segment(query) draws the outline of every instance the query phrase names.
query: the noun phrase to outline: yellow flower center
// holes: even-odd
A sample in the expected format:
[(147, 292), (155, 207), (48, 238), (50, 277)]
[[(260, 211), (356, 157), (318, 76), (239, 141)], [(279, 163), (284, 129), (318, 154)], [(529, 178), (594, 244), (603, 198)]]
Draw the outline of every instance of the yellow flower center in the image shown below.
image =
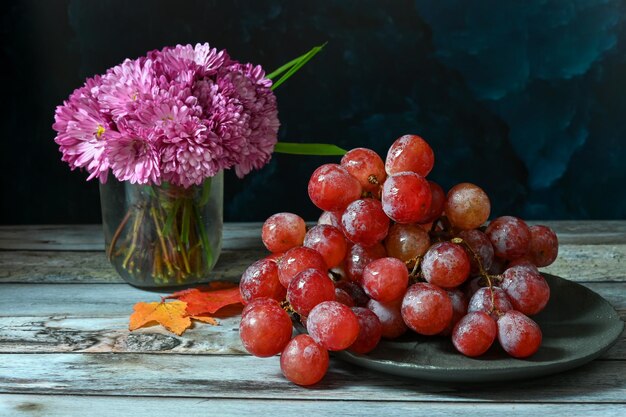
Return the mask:
[(105, 132), (105, 128), (101, 125), (98, 125), (97, 128), (96, 135), (97, 139), (100, 139)]

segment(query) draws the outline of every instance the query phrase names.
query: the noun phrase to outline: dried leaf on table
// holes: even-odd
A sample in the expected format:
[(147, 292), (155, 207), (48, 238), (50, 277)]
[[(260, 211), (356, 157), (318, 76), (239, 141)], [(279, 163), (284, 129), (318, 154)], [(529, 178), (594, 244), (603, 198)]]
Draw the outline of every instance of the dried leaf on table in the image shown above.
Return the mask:
[(218, 321), (214, 318), (210, 316), (191, 316), (192, 319), (206, 323), (216, 326), (217, 325), (219, 325)]
[(162, 325), (170, 331), (180, 336), (191, 324), (191, 319), (186, 313), (187, 304), (182, 301), (176, 301), (168, 302), (162, 301), (160, 302), (152, 302), (148, 303), (142, 302), (135, 304), (133, 313), (130, 317), (129, 329), (132, 331), (144, 326), (157, 323)]
[(242, 302), (238, 286), (232, 286), (232, 284), (218, 283), (212, 285), (189, 289), (177, 292), (165, 298), (177, 300), (187, 303), (187, 315), (192, 316), (202, 316), (208, 314), (212, 314), (224, 307), (229, 305), (238, 304)]

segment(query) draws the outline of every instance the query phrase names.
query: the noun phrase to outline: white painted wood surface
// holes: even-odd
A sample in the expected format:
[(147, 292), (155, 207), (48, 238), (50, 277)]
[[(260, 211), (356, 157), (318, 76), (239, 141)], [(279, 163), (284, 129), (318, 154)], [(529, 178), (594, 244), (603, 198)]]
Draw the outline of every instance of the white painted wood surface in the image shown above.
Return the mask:
[[(0, 416), (73, 416), (148, 415), (152, 417), (179, 415), (255, 416), (273, 413), (288, 415), (378, 416), (383, 415), (508, 415), (535, 416), (539, 414), (626, 416), (626, 335), (601, 358), (581, 368), (539, 380), (473, 386), (441, 384), (404, 379), (371, 372), (334, 360), (325, 381), (310, 389), (294, 386), (281, 377), (277, 357), (266, 359), (252, 358), (244, 351), (238, 337), (238, 318), (223, 318), (219, 327), (200, 324), (179, 337), (154, 326), (131, 333), (126, 328), (134, 302), (159, 300), (159, 292), (146, 292), (122, 283), (104, 257), (100, 226), (1, 226), (0, 231)], [(562, 244), (559, 260), (545, 271), (582, 283), (606, 298), (626, 319), (626, 221), (588, 222), (545, 222), (557, 231)], [(236, 281), (245, 267), (264, 253), (259, 238), (260, 224), (229, 224), (225, 226), (224, 252), (213, 276)]]

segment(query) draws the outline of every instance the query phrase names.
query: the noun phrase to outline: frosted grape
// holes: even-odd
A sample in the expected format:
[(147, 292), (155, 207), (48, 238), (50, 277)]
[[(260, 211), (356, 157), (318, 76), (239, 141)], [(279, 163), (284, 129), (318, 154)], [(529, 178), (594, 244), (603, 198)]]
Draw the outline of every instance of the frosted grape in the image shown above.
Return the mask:
[(399, 299), (404, 295), (408, 285), (408, 271), (405, 264), (401, 261), (392, 257), (386, 257), (374, 261), (368, 264), (364, 270), (362, 278), (362, 286), (366, 293), (372, 298), (381, 302), (388, 302)]
[(316, 269), (323, 272), (327, 272), (327, 266), (325, 261), (321, 254), (313, 249), (304, 247), (296, 247), (285, 253), (281, 259), (278, 270), (281, 284), (286, 288), (288, 287), (291, 280), (299, 273), (310, 268)]
[(518, 218), (510, 216), (502, 216), (492, 221), (488, 226), (485, 232), (493, 245), (495, 255), (506, 260), (511, 260), (522, 257), (528, 252), (530, 247), (531, 233), (525, 222)]
[(427, 181), (421, 176), (412, 172), (403, 172), (389, 176), (384, 184), (381, 199), (382, 203), (382, 207), (386, 215), (397, 223), (406, 223), (425, 222), (429, 214), (432, 197), (430, 187)]
[(427, 283), (416, 283), (408, 289), (403, 299), (401, 310), (403, 320), (411, 329), (420, 334), (427, 335), (433, 335), (441, 332), (448, 326), (452, 318), (453, 312), (452, 303), (447, 293), (437, 286)]
[(251, 304), (249, 309), (242, 315), (242, 319), (240, 325), (240, 337), (243, 344), (247, 351), (253, 355), (260, 357), (267, 357), (275, 355), (281, 352), (285, 347), (291, 338), (292, 332), (292, 323), (288, 314), (282, 309), (278, 303), (274, 301), (274, 303), (262, 302)]
[(255, 299), (268, 297), (280, 301), (284, 299), (286, 292), (279, 279), (278, 274), (278, 267), (276, 262), (270, 259), (265, 258), (256, 262), (249, 266), (243, 274), (239, 286), (243, 303), (246, 304)]
[(341, 221), (343, 233), (351, 242), (365, 246), (372, 246), (383, 240), (387, 236), (390, 221), (383, 211), (380, 201), (370, 198), (355, 200), (349, 205), (343, 213)]
[(365, 148), (356, 148), (347, 152), (341, 159), (341, 165), (354, 177), (358, 180), (364, 191), (369, 192), (376, 193), (385, 180), (386, 176), (384, 163), (378, 154), (372, 150)]
[(302, 334), (293, 338), (287, 345), (281, 354), (280, 363), (281, 370), (284, 376), (293, 383), (304, 386), (312, 385), (320, 381), (326, 374), (329, 364), (329, 356), (327, 350), (316, 343), (309, 335)]
[(382, 337), (388, 339), (394, 339), (405, 333), (409, 329), (402, 318), (401, 309), (402, 299), (401, 299), (387, 303), (382, 303), (375, 300), (370, 300), (367, 304), (367, 308), (376, 314), (380, 321), (382, 328)]
[(267, 249), (272, 252), (279, 253), (284, 252), (294, 247), (302, 245), (306, 231), (305, 221), (294, 213), (278, 213), (271, 216), (266, 220), (262, 228), (262, 240)]
[(354, 343), (348, 349), (356, 353), (363, 354), (370, 352), (378, 345), (382, 335), (382, 326), (377, 315), (367, 308), (355, 307), (352, 310), (356, 316), (359, 323), (359, 333)]
[(359, 323), (357, 318), (353, 311), (348, 307), (336, 301), (327, 301), (319, 304), (312, 309), (308, 317), (306, 326), (310, 336), (319, 344), (328, 350), (335, 351), (346, 349), (357, 339), (359, 331)]
[(427, 232), (420, 226), (412, 224), (394, 224), (389, 229), (385, 242), (385, 246), (388, 256), (397, 258), (406, 263), (407, 263), (423, 255), (430, 246), (430, 238)]
[(455, 186), (448, 192), (444, 210), (450, 222), (457, 228), (467, 230), (477, 228), (487, 221), (489, 216), (491, 207), (489, 198), (482, 188), (470, 183), (462, 183)]
[(432, 245), (423, 258), (421, 266), (424, 278), (430, 283), (446, 288), (454, 288), (466, 281), (470, 273), (470, 261), (464, 249), (459, 245), (449, 242), (442, 242)]
[(510, 355), (517, 358), (524, 358), (532, 355), (538, 351), (542, 341), (542, 333), (540, 327), (531, 319), (519, 311), (511, 310), (500, 317), (497, 322), (498, 332), (498, 340), (505, 351)]
[(388, 152), (385, 165), (385, 168), (388, 175), (392, 175), (400, 172), (411, 171), (423, 176), (427, 176), (434, 166), (434, 152), (427, 142), (419, 136), (415, 135), (404, 135), (396, 140), (391, 146)]
[(313, 227), (306, 233), (303, 246), (313, 249), (320, 253), (324, 259), (328, 268), (332, 268), (340, 264), (343, 260), (347, 251), (347, 242), (342, 232), (338, 229), (329, 225), (318, 225)]
[(544, 309), (550, 297), (550, 288), (546, 281), (539, 272), (526, 266), (521, 265), (509, 268), (504, 272), (501, 287), (506, 294), (514, 309), (526, 315), (533, 315), (538, 313)]
[(325, 211), (336, 211), (345, 209), (351, 202), (357, 199), (361, 196), (362, 190), (361, 186), (357, 179), (351, 176), (345, 168), (337, 164), (325, 164), (315, 170), (310, 179), (308, 186), (308, 193), (311, 200), (316, 206)]
[(546, 226), (540, 225), (536, 225), (529, 228), (531, 234), (530, 245), (528, 256), (537, 267), (544, 267), (550, 265), (555, 261), (558, 255), (558, 239), (556, 234), (553, 230)]
[(484, 354), (491, 346), (496, 339), (497, 331), (497, 325), (493, 318), (483, 312), (472, 312), (462, 318), (455, 326), (452, 335), (452, 342), (457, 350), (467, 356), (474, 357)]
[(291, 281), (287, 290), (287, 299), (295, 311), (300, 315), (307, 316), (313, 307), (324, 301), (330, 301), (335, 300), (335, 287), (332, 281), (327, 274), (315, 269), (308, 269), (297, 274)]

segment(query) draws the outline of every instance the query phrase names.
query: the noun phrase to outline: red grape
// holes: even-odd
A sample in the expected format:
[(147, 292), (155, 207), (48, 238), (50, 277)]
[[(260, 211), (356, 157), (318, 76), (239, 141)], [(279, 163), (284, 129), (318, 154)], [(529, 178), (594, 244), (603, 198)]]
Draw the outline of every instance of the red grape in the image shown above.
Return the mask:
[(529, 254), (528, 255), (534, 264), (539, 267), (544, 267), (553, 263), (558, 255), (558, 239), (556, 233), (547, 226), (539, 225), (529, 227), (531, 235)]
[(323, 272), (327, 272), (327, 266), (323, 257), (316, 251), (310, 248), (302, 247), (296, 247), (285, 253), (279, 263), (279, 268), (278, 268), (280, 283), (286, 288), (288, 287), (291, 280), (299, 273), (310, 268), (317, 269)]
[(316, 169), (312, 175), (308, 185), (308, 193), (311, 200), (316, 206), (325, 211), (336, 211), (345, 209), (351, 202), (359, 198), (362, 192), (361, 186), (357, 179), (351, 176), (345, 168), (337, 164), (325, 164)]
[(447, 293), (452, 303), (453, 310), (453, 314), (450, 323), (440, 334), (446, 336), (451, 334), (454, 327), (461, 318), (467, 314), (468, 301), (464, 293), (458, 289), (453, 290), (447, 290)]
[(343, 280), (335, 283), (336, 288), (341, 289), (344, 291), (353, 299), (356, 306), (366, 306), (370, 299), (364, 291), (360, 285), (354, 282), (346, 280)]
[[(492, 290), (488, 287), (479, 288), (471, 298), (468, 307), (468, 312), (481, 311), (491, 315), (496, 320), (498, 316), (498, 312), (503, 313), (512, 309), (512, 304), (502, 289), (497, 287), (493, 287), (493, 298), (494, 302), (492, 302)], [(493, 306), (495, 301), (495, 309)]]
[(341, 165), (354, 177), (359, 181), (364, 191), (375, 193), (385, 181), (386, 175), (384, 163), (378, 154), (372, 150), (365, 148), (356, 148), (347, 152), (341, 159)]
[(341, 221), (342, 211), (331, 212), (329, 211), (324, 211), (320, 216), (318, 220), (318, 224), (325, 224), (330, 225), (339, 229), (341, 229)]
[(391, 146), (388, 152), (385, 165), (386, 173), (390, 175), (406, 171), (411, 171), (423, 176), (427, 176), (434, 166), (434, 152), (427, 142), (417, 135), (404, 135), (396, 140)]
[(285, 347), (291, 338), (292, 332), (292, 323), (290, 317), (280, 306), (277, 302), (272, 303), (262, 302), (250, 304), (250, 307), (242, 317), (240, 325), (240, 337), (243, 344), (247, 351), (253, 355), (260, 357), (267, 357), (275, 355), (281, 352)]
[(344, 235), (339, 229), (329, 225), (318, 225), (311, 228), (306, 234), (304, 241), (304, 246), (315, 250), (320, 253), (326, 262), (328, 268), (332, 268), (340, 264), (346, 255), (347, 245)]
[(518, 258), (512, 261), (511, 261), (507, 264), (507, 268), (510, 268), (516, 266), (522, 266), (528, 268), (529, 268), (539, 274), (539, 270), (535, 264), (526, 257), (521, 257), (523, 258)]
[(385, 248), (380, 243), (370, 247), (364, 247), (361, 245), (355, 244), (349, 249), (345, 264), (345, 270), (348, 277), (351, 281), (360, 282), (364, 268), (371, 262), (386, 256)]
[(287, 345), (283, 351), (280, 358), (280, 365), (283, 375), (290, 381), (296, 384), (304, 386), (312, 385), (320, 381), (326, 373), (329, 365), (329, 356), (327, 350), (318, 345), (309, 335), (301, 334), (293, 338)]
[(390, 221), (383, 210), (380, 201), (370, 198), (355, 200), (347, 207), (342, 216), (342, 229), (346, 237), (354, 243), (364, 246), (372, 246), (384, 239), (388, 231)]
[(406, 265), (401, 261), (392, 257), (386, 257), (374, 261), (368, 264), (364, 270), (362, 277), (362, 283), (364, 291), (372, 298), (381, 302), (389, 302), (401, 298), (404, 294), (408, 285), (408, 273)]
[(359, 331), (358, 336), (354, 343), (348, 349), (359, 354), (364, 354), (373, 350), (378, 344), (382, 335), (382, 326), (376, 314), (367, 308), (357, 307), (353, 307), (352, 310), (356, 316), (359, 323)]
[(424, 278), (430, 283), (446, 288), (453, 288), (465, 282), (469, 276), (470, 270), (470, 261), (464, 249), (459, 245), (449, 242), (442, 242), (432, 245), (423, 257), (421, 267)]
[(393, 339), (399, 337), (409, 329), (402, 318), (401, 309), (402, 300), (398, 300), (388, 303), (381, 303), (375, 300), (370, 300), (367, 304), (367, 308), (376, 314), (381, 323), (382, 329), (382, 337), (388, 339)]
[(306, 231), (306, 226), (304, 220), (295, 214), (286, 213), (278, 213), (273, 215), (266, 220), (262, 228), (262, 240), (267, 249), (272, 252), (284, 252), (294, 247), (302, 245)]
[(498, 340), (505, 351), (510, 355), (516, 358), (524, 358), (532, 355), (539, 349), (542, 339), (542, 333), (540, 327), (531, 319), (519, 311), (514, 310), (510, 310), (500, 317), (497, 322), (498, 332)]
[(470, 274), (477, 274), (480, 272), (478, 264), (477, 257), (485, 271), (488, 271), (492, 266), (494, 259), (494, 249), (488, 237), (481, 231), (475, 229), (473, 230), (464, 230), (459, 233), (458, 237), (462, 238), (471, 250), (463, 245), (461, 246), (466, 250), (470, 263)]
[(397, 258), (406, 263), (413, 261), (418, 257), (422, 256), (430, 246), (430, 238), (428, 234), (422, 227), (412, 224), (396, 224), (390, 226), (385, 242), (385, 247), (388, 255)]
[(397, 223), (406, 223), (425, 222), (429, 213), (432, 197), (429, 184), (423, 177), (413, 172), (403, 172), (389, 176), (383, 185), (382, 198), (382, 207), (386, 215)]
[(467, 230), (477, 228), (487, 221), (490, 213), (490, 202), (488, 197), (482, 188), (470, 183), (462, 183), (455, 186), (448, 192), (444, 210), (450, 222), (457, 228)]
[(243, 318), (248, 312), (253, 310), (258, 306), (262, 305), (271, 306), (280, 306), (279, 302), (277, 300), (270, 298), (256, 298), (251, 301), (247, 304), (244, 307), (241, 314)]
[(350, 295), (350, 294), (343, 289), (341, 288), (335, 288), (335, 301), (339, 302), (349, 307), (355, 307), (356, 305), (355, 301), (354, 300)]
[(323, 347), (329, 350), (334, 351), (342, 350), (348, 348), (357, 339), (359, 332), (359, 323), (357, 318), (350, 308), (336, 301), (327, 301), (319, 304), (312, 309), (307, 319), (307, 330), (312, 338)]
[(420, 334), (427, 335), (433, 335), (441, 332), (448, 326), (452, 318), (453, 312), (452, 303), (447, 293), (437, 286), (427, 283), (417, 283), (408, 288), (403, 300), (401, 309), (402, 317), (405, 322), (411, 329)]
[(326, 273), (320, 271), (315, 269), (308, 269), (297, 274), (291, 281), (288, 287), (287, 294), (287, 299), (295, 311), (300, 315), (307, 316), (313, 307), (324, 301), (330, 301), (335, 300), (335, 288), (333, 283)]
[(531, 238), (531, 234), (529, 229), (525, 222), (518, 218), (510, 216), (502, 216), (492, 221), (486, 229), (486, 233), (492, 244), (494, 249), (495, 255), (508, 260), (512, 260), (523, 256), (528, 252)]
[(526, 315), (533, 315), (539, 313), (546, 305), (550, 296), (550, 288), (545, 279), (536, 271), (526, 266), (520, 265), (508, 269), (503, 273), (504, 278), (500, 286), (504, 290), (514, 309)]
[(441, 186), (434, 182), (429, 180), (428, 183), (430, 187), (431, 193), (431, 203), (428, 214), (426, 218), (421, 221), (424, 223), (433, 222), (441, 216), (443, 212), (446, 199), (446, 195), (444, 191)]
[(497, 325), (493, 318), (483, 312), (471, 312), (460, 320), (454, 328), (452, 335), (452, 340), (456, 349), (463, 354), (469, 357), (475, 357), (484, 354), (491, 346), (496, 339), (497, 331)]
[(285, 290), (280, 281), (278, 275), (278, 266), (273, 260), (267, 259), (262, 259), (249, 266), (243, 274), (239, 285), (241, 296), (243, 303), (247, 304), (254, 299), (267, 297), (282, 301), (286, 295)]

